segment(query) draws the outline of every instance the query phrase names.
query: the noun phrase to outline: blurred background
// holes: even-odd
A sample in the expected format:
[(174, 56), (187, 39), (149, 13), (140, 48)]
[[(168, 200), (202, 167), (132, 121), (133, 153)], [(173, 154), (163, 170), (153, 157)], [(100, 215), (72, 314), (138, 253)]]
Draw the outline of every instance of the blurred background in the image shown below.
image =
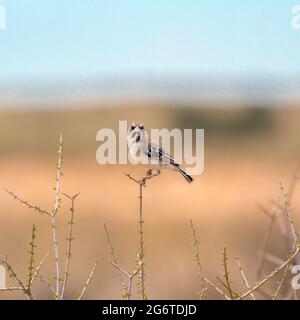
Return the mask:
[[(137, 256), (137, 240), (138, 188), (123, 175), (127, 173), (137, 177), (145, 173), (141, 167), (110, 165), (101, 166), (96, 163), (96, 132), (102, 128), (117, 128), (119, 120), (142, 120), (148, 128), (205, 128), (205, 172), (190, 186), (179, 176), (171, 172), (165, 172), (145, 189), (144, 209), (145, 213), (146, 285), (149, 297), (155, 299), (194, 299), (199, 288), (189, 221), (193, 219), (199, 237), (203, 272), (213, 280), (222, 275), (221, 252), (224, 245), (228, 247), (230, 259), (239, 256), (251, 283), (257, 280), (257, 274), (270, 220), (258, 207), (258, 203), (271, 210), (271, 200), (279, 198), (279, 180), (288, 188), (292, 175), (296, 173), (300, 150), (299, 130), (300, 120), (300, 31), (292, 28), (292, 11), (295, 1), (284, 0), (240, 1), (236, 0), (218, 1), (168, 1), (107, 0), (73, 1), (1, 0), (0, 5), (6, 9), (6, 29), (0, 31), (0, 253), (7, 256), (20, 275), (26, 276), (31, 223), (37, 224), (38, 260), (47, 251), (52, 252), (51, 232), (47, 218), (29, 210), (13, 200), (3, 189), (8, 188), (24, 199), (46, 208), (53, 207), (58, 139), (60, 133), (64, 133), (65, 145), (62, 190), (68, 194), (81, 193), (76, 206), (74, 246), (71, 269), (71, 279), (66, 298), (73, 298), (85, 280), (95, 259), (100, 261), (94, 280), (85, 297), (91, 299), (117, 299), (122, 297), (117, 273), (105, 260), (109, 255), (103, 224), (108, 224), (119, 262), (127, 270), (133, 270)], [(59, 216), (59, 238), (63, 258), (70, 203), (64, 199)], [(273, 255), (285, 259), (287, 252), (279, 231), (275, 228), (269, 250)], [(299, 222), (299, 192), (296, 185), (292, 205), (295, 221)], [(243, 288), (239, 274), (232, 261), (233, 286), (239, 291)], [(51, 255), (42, 273), (53, 278), (54, 261)], [(38, 283), (36, 289), (42, 299), (49, 298), (47, 287)], [(23, 298), (18, 294), (1, 292), (0, 299)], [(273, 263), (266, 263), (263, 275), (274, 268)], [(208, 298), (220, 298), (215, 292), (209, 290)], [(288, 288), (283, 288), (282, 297), (287, 297)]]

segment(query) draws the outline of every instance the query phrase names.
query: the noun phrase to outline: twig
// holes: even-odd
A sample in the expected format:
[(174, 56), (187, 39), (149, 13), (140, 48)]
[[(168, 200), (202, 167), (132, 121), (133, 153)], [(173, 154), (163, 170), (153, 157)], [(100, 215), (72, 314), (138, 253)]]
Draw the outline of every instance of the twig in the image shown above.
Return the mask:
[(139, 238), (140, 250), (138, 256), (139, 265), (141, 266), (139, 274), (140, 283), (141, 299), (144, 300), (146, 299), (145, 282), (145, 267), (144, 263), (145, 257), (144, 243), (144, 239), (143, 224), (144, 224), (143, 217), (143, 186), (144, 182), (141, 181), (139, 184), (139, 234)]
[[(123, 291), (123, 297), (128, 300), (130, 300), (132, 295), (132, 282), (134, 278), (134, 277), (138, 275), (140, 271), (141, 265), (143, 261), (139, 264), (137, 268), (132, 272), (128, 272), (125, 270), (118, 264), (117, 259), (114, 248), (111, 241), (107, 226), (108, 225), (104, 224), (105, 231), (106, 233), (107, 239), (110, 249), (110, 251), (111, 259), (108, 259), (108, 262), (119, 271), (118, 272), (122, 287)], [(123, 278), (123, 274), (128, 280), (127, 286), (125, 283)]]
[(115, 261), (110, 260), (111, 265), (115, 267), (119, 272), (125, 275), (128, 279), (128, 284), (124, 286), (125, 291), (124, 298), (127, 298), (129, 301), (132, 295), (132, 281), (134, 278), (134, 277), (138, 275), (140, 270), (140, 266), (137, 268), (132, 272), (128, 272), (121, 267), (121, 266), (114, 262)]
[[(247, 288), (248, 289), (250, 290), (251, 288), (245, 274), (240, 262), (239, 258), (238, 257), (234, 260), (236, 260), (238, 268), (240, 272), (243, 279), (243, 281), (245, 284)], [(251, 296), (252, 300), (256, 300), (254, 293), (251, 293)]]
[(213, 288), (222, 296), (227, 300), (231, 300), (231, 298), (227, 296), (225, 292), (224, 292), (215, 284), (211, 281), (205, 277), (204, 276), (202, 277), (205, 282), (207, 282), (207, 284)]
[(255, 291), (267, 282), (282, 270), (298, 255), (300, 251), (300, 247), (298, 245), (297, 249), (293, 255), (278, 268), (277, 268), (261, 281), (259, 282), (249, 290), (238, 298), (236, 299), (240, 300), (245, 298)]
[(27, 289), (29, 290), (31, 289), (32, 281), (34, 273), (34, 259), (36, 244), (35, 246), (36, 234), (36, 228), (34, 224), (32, 226), (32, 231), (30, 245), (30, 249), (29, 254), (30, 256), (28, 270), (28, 278)]
[(40, 274), (39, 273), (39, 277), (42, 282), (45, 283), (48, 288), (51, 292), (52, 295), (55, 300), (59, 299), (58, 298), (56, 294), (56, 292), (54, 288), (50, 282), (50, 281), (47, 280), (46, 277)]
[(0, 288), (0, 292), (15, 291), (23, 291), (23, 288), (21, 287), (9, 287), (7, 288)]
[(195, 255), (194, 255), (198, 269), (198, 275), (200, 282), (200, 287), (201, 289), (199, 294), (199, 298), (201, 301), (204, 297), (207, 290), (207, 289), (204, 285), (204, 281), (202, 275), (202, 267), (201, 263), (200, 256), (199, 242), (197, 238), (197, 233), (192, 220), (190, 220), (190, 226), (192, 231), (193, 241), (193, 246), (195, 249)]
[[(57, 226), (56, 217), (61, 205), (61, 201), (60, 197), (61, 193), (61, 178), (63, 175), (62, 171), (63, 157), (63, 136), (60, 134), (59, 143), (56, 182), (54, 190), (55, 190), (54, 205), (52, 211), (45, 210), (22, 199), (9, 190), (5, 189), (5, 191), (9, 194), (16, 200), (23, 204), (27, 207), (35, 210), (41, 214), (45, 214), (50, 217), (53, 243), (53, 248), (55, 260), (55, 281), (56, 285), (54, 286), (44, 277), (40, 274), (40, 270), (48, 254), (45, 255), (36, 269), (34, 269), (35, 241), (35, 227), (33, 224), (32, 237), (30, 244), (30, 255), (29, 264), (28, 283), (25, 285), (14, 271), (11, 265), (7, 261), (2, 260), (2, 262), (13, 278), (18, 282), (18, 286), (5, 289), (4, 291), (22, 290), (29, 299), (33, 299), (31, 288), (35, 280), (39, 278), (49, 287), (55, 299), (63, 299), (68, 282), (70, 261), (71, 257), (73, 236), (74, 214), (74, 208), (75, 200), (79, 194), (72, 197), (65, 194), (64, 195), (72, 200), (71, 209), (71, 214), (70, 218), (67, 242), (67, 249), (64, 274), (61, 280), (59, 246), (58, 247)], [(97, 264), (96, 262), (79, 296), (79, 300), (84, 293), (93, 276)]]
[(56, 297), (59, 298), (60, 294), (60, 266), (59, 251), (56, 228), (57, 230), (56, 221), (56, 215), (60, 206), (60, 182), (62, 174), (62, 170), (63, 148), (63, 135), (60, 135), (59, 144), (58, 157), (57, 172), (56, 179), (55, 194), (55, 198), (54, 207), (51, 216), (51, 222), (52, 232), (53, 244), (55, 260), (56, 276), (55, 278), (56, 282)]
[(62, 300), (64, 296), (65, 288), (66, 290), (69, 274), (69, 268), (72, 250), (72, 241), (74, 240), (73, 235), (74, 216), (75, 206), (75, 201), (76, 199), (79, 195), (79, 193), (71, 197), (63, 193), (62, 194), (64, 195), (69, 199), (71, 200), (71, 205), (70, 212), (71, 212), (70, 216), (69, 227), (69, 231), (67, 240), (68, 244), (66, 256), (66, 260), (64, 276), (61, 291), (60, 299)]
[[(290, 260), (288, 264), (286, 266), (284, 272), (277, 289), (273, 297), (273, 300), (276, 300), (277, 297), (281, 288), (288, 273), (289, 268), (292, 262), (292, 260)], [(292, 254), (295, 250), (297, 247), (297, 240), (294, 244), (293, 248), (291, 252), (291, 256)]]
[[(289, 224), (290, 224), (291, 232), (294, 238), (294, 242), (293, 247), (291, 253), (292, 254), (295, 250), (296, 249), (298, 244), (299, 234), (295, 229), (294, 224), (292, 219), (292, 215), (289, 204), (288, 199), (288, 195), (285, 194), (285, 202), (286, 212)], [(288, 272), (290, 266), (292, 262), (292, 259), (287, 265), (284, 271), (284, 272), (283, 276), (275, 293), (273, 297), (273, 301), (274, 300), (276, 299), (283, 284)], [(283, 186), (281, 186), (283, 192)]]
[(44, 214), (51, 216), (51, 213), (48, 211), (30, 203), (29, 202), (22, 199), (15, 194), (11, 191), (7, 190), (9, 189), (4, 189), (6, 193), (7, 192), (10, 195), (16, 200), (23, 204), (29, 208), (34, 210), (38, 212), (43, 215)]
[(14, 278), (17, 283), (19, 288), (22, 288), (23, 293), (27, 296), (29, 300), (33, 300), (33, 296), (31, 290), (26, 287), (26, 286), (14, 270), (12, 266), (8, 263), (7, 258), (5, 260), (1, 258), (0, 257), (0, 262), (4, 265), (7, 271), (8, 271), (12, 278)]
[(52, 215), (56, 215), (58, 210), (60, 207), (61, 200), (60, 197), (60, 189), (62, 172), (63, 154), (63, 136), (61, 133), (59, 140), (58, 160), (57, 166), (56, 185), (54, 189), (55, 191), (55, 198), (54, 207), (52, 213)]
[(134, 178), (129, 174), (125, 174), (125, 176), (126, 176), (131, 180), (139, 184), (139, 180), (138, 180)]
[(219, 277), (217, 277), (217, 279), (222, 285), (223, 287), (224, 285), (225, 290), (226, 288), (228, 292), (229, 291), (231, 290), (234, 296), (234, 297), (238, 297), (239, 295), (239, 294), (231, 289), (229, 289), (227, 284)]
[[(263, 252), (260, 265), (257, 272), (257, 279), (260, 279), (261, 277), (265, 262), (268, 258), (268, 253), (267, 253), (271, 239), (271, 235), (276, 221), (279, 216), (283, 215), (288, 216), (288, 221), (292, 229), (293, 236), (295, 241), (295, 235), (297, 235), (294, 229), (289, 208), (290, 208), (289, 202), (291, 202), (293, 197), (296, 186), (299, 179), (297, 172), (299, 168), (299, 164), (298, 163), (296, 173), (292, 177), (288, 190), (288, 194), (284, 194), (282, 183), (280, 183), (281, 195), (285, 201), (284, 205), (281, 204), (280, 201), (275, 201), (271, 200), (273, 207), (272, 213), (271, 213), (263, 207), (259, 205), (260, 210), (268, 215), (270, 219), (270, 224), (267, 235), (266, 241)], [(286, 231), (285, 224), (281, 223), (280, 226), (280, 231), (285, 241), (287, 249), (290, 249), (290, 243), (289, 238)], [(281, 214), (277, 214), (277, 210), (281, 210)]]
[(81, 300), (87, 288), (91, 281), (97, 265), (98, 263), (99, 262), (95, 262), (93, 267), (86, 281), (83, 286), (83, 287), (80, 292), (78, 296), (78, 300)]
[(285, 211), (290, 225), (292, 236), (293, 234), (294, 242), (297, 242), (298, 236), (298, 234), (295, 229), (294, 224), (292, 217), (292, 216), (289, 203), (289, 198), (288, 194), (284, 193), (284, 188), (281, 182), (280, 184), (280, 188), (283, 194), (285, 201), (284, 206), (285, 204)]
[(227, 248), (225, 247), (223, 248), (222, 259), (222, 264), (224, 268), (224, 277), (226, 282), (226, 286), (229, 292), (229, 294), (232, 300), (236, 298), (235, 297), (231, 288), (231, 285), (229, 277), (229, 273), (227, 263), (228, 259), (227, 254)]
[(44, 263), (46, 259), (49, 254), (50, 253), (46, 253), (40, 262), (35, 271), (32, 277), (31, 285), (33, 284), (36, 279), (37, 279), (40, 272), (41, 268)]
[[(109, 261), (114, 267), (119, 266), (118, 262), (117, 261), (117, 257), (115, 253), (115, 250), (112, 243), (109, 233), (108, 228), (106, 224), (104, 224), (104, 227), (108, 244), (110, 248), (111, 261), (110, 259)], [(122, 273), (125, 274), (126, 277), (128, 277), (128, 273), (121, 268), (117, 268), (119, 272), (118, 273), (121, 284), (122, 289), (123, 293), (123, 297), (126, 298), (130, 299), (129, 289), (127, 285), (125, 283), (123, 278)]]
[(150, 180), (155, 177), (159, 176), (159, 173), (155, 173), (153, 174), (147, 175), (143, 177), (138, 180), (134, 178), (129, 174), (125, 174), (125, 176), (126, 176), (131, 180), (138, 184), (143, 184), (141, 185), (145, 186), (145, 182), (148, 180)]
[(125, 270), (118, 264), (114, 261), (108, 259), (108, 262), (118, 270), (126, 276), (129, 277), (130, 275), (130, 273)]
[(134, 277), (138, 275), (140, 271), (141, 265), (139, 265), (134, 271), (129, 273), (128, 282), (128, 300), (130, 300), (132, 293), (132, 281), (134, 278)]
[(144, 225), (143, 214), (143, 189), (146, 185), (146, 181), (158, 176), (160, 174), (158, 173), (154, 174), (151, 174), (141, 178), (138, 180), (132, 177), (128, 174), (126, 174), (127, 177), (139, 185), (139, 219), (138, 223), (139, 227), (139, 243), (138, 264), (140, 265), (139, 280), (138, 284), (139, 286), (140, 295), (142, 300), (146, 300), (147, 296), (145, 286), (145, 259), (144, 240), (143, 223)]

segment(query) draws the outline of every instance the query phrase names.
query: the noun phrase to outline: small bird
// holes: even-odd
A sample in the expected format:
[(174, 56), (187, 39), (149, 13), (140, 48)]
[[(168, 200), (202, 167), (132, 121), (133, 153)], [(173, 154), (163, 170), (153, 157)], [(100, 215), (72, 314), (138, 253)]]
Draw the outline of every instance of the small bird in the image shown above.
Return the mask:
[(180, 168), (180, 166), (173, 158), (169, 153), (162, 148), (156, 144), (148, 140), (148, 136), (143, 123), (139, 121), (134, 121), (131, 125), (128, 130), (127, 137), (127, 141), (129, 150), (129, 154), (134, 163), (151, 164), (153, 168), (147, 171), (147, 175), (151, 175), (153, 170), (155, 170), (157, 174), (160, 174), (160, 169), (167, 169), (176, 171), (180, 173), (186, 180), (190, 184), (193, 180), (193, 178)]

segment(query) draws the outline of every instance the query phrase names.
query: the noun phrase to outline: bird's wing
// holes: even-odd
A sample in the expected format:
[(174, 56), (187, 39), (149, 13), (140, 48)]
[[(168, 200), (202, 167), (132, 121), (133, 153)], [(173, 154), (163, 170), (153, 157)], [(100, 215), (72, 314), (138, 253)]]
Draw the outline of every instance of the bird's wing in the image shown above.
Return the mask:
[(165, 150), (159, 146), (153, 143), (148, 143), (147, 155), (149, 159), (157, 160), (163, 164), (171, 164), (177, 166), (178, 166), (178, 164), (170, 154)]

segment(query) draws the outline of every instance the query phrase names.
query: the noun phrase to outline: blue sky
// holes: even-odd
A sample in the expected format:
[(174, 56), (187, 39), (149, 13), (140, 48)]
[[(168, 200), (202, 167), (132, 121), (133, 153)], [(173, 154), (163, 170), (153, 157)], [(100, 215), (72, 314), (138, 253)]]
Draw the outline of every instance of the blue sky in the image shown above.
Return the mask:
[(32, 82), (42, 80), (101, 78), (108, 76), (129, 76), (138, 77), (169, 76), (179, 77), (184, 76), (243, 77), (251, 75), (279, 77), (300, 77), (300, 30), (296, 31), (291, 28), (291, 9), (298, 1), (280, 0), (259, 0), (255, 1), (233, 0), (97, 0), (0, 0), (6, 10), (7, 30), (0, 30), (0, 83), (25, 81)]

